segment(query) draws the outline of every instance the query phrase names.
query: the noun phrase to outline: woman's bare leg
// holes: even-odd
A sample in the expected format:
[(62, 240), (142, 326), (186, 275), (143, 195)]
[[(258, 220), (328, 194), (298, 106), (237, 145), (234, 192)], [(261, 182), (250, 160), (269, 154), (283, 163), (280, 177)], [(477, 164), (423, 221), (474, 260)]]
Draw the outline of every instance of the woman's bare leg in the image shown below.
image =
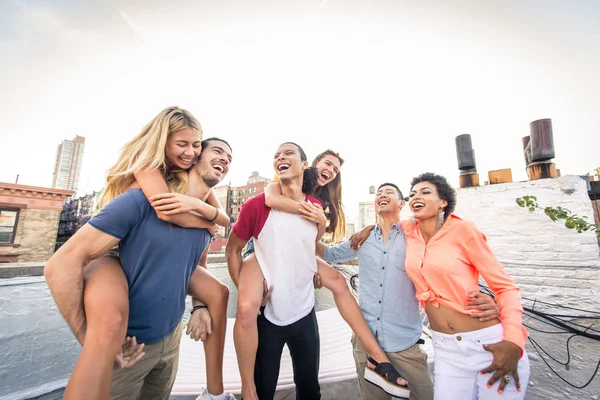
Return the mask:
[[(347, 285), (346, 280), (343, 275), (317, 256), (317, 262), (318, 272), (322, 284), (327, 288), (333, 292), (334, 300), (341, 315), (348, 324), (365, 348), (368, 355), (378, 362), (389, 362), (388, 357), (379, 345), (376, 339), (368, 326), (360, 308), (354, 297), (351, 293)], [(399, 381), (398, 384), (404, 384)]]
[(89, 263), (84, 270), (84, 305), (87, 325), (82, 349), (71, 375), (64, 393), (64, 399), (88, 400), (107, 399), (109, 395), (113, 365), (116, 357), (120, 350), (126, 335), (129, 309), (128, 292), (128, 283), (126, 277), (118, 260), (111, 257), (102, 257)]
[(224, 389), (223, 382), (223, 362), (225, 339), (227, 320), (227, 308), (229, 293), (228, 287), (222, 283), (207, 270), (199, 266), (192, 276), (189, 285), (188, 293), (193, 297), (201, 301), (207, 305), (212, 321), (212, 332), (204, 342), (204, 346), (206, 367), (207, 389), (210, 394), (217, 395), (223, 393)]
[(252, 254), (245, 259), (242, 265), (238, 281), (238, 292), (237, 313), (234, 328), (234, 341), (242, 383), (242, 395), (245, 400), (251, 400), (258, 399), (254, 379), (254, 369), (258, 344), (258, 340), (257, 319), (263, 297), (264, 283), (264, 278), (262, 272), (254, 254)]

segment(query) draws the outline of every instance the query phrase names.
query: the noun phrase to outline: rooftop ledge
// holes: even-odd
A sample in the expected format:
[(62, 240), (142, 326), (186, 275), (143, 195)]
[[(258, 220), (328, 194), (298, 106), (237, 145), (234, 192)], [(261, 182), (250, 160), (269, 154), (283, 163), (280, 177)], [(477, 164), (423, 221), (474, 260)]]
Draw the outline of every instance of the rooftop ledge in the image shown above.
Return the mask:
[[(22, 262), (20, 263), (4, 263), (0, 264), (0, 279), (5, 278), (10, 278), (32, 276), (42, 276), (45, 262)], [(224, 253), (220, 252), (215, 253), (209, 253), (208, 263), (225, 263), (226, 261)], [(345, 263), (343, 264), (357, 265), (356, 259)]]

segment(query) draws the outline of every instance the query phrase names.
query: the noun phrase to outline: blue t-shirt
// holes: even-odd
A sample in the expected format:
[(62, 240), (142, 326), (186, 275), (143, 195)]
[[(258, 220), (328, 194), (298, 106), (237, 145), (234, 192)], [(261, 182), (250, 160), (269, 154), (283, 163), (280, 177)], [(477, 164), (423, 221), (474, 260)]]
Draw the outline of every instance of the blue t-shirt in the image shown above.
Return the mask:
[(189, 281), (197, 265), (211, 238), (210, 233), (205, 229), (195, 229), (183, 228), (160, 220), (140, 189), (130, 189), (110, 202), (89, 222), (93, 227), (119, 239), (121, 265), (128, 279), (129, 291), (129, 317), (127, 335), (136, 337), (139, 343), (151, 344), (159, 341), (172, 332), (182, 319)]

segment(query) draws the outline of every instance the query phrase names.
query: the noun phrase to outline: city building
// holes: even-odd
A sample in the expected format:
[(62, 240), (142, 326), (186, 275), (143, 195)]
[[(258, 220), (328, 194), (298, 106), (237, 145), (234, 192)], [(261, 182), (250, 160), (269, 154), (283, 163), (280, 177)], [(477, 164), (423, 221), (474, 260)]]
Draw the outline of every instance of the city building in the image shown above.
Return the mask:
[(242, 186), (232, 186), (229, 184), (216, 187), (213, 189), (215, 194), (231, 219), (232, 223), (228, 228), (220, 228), (216, 236), (216, 240), (211, 243), (210, 248), (213, 251), (219, 251), (225, 246), (233, 225), (237, 219), (242, 205), (250, 198), (264, 191), (270, 180), (267, 178), (260, 176), (258, 172), (254, 171), (248, 179), (247, 184)]
[(355, 223), (353, 222), (346, 222), (345, 235), (347, 239), (355, 233)]
[(85, 143), (85, 137), (77, 136), (72, 140), (65, 140), (60, 143), (57, 148), (55, 165), (54, 169), (52, 187), (59, 189), (73, 190), (77, 191), (78, 187)]
[(72, 196), (64, 202), (60, 215), (56, 240), (55, 249), (57, 250), (83, 226), (87, 223), (98, 210), (98, 204), (100, 192), (95, 192), (78, 197)]
[(70, 190), (64, 190), (5, 183), (0, 183), (0, 263), (15, 262), (24, 262), (47, 261), (54, 252), (60, 215), (63, 208), (63, 202), (74, 193)]
[(236, 221), (242, 206), (248, 199), (264, 191), (269, 182), (263, 181), (249, 184), (243, 186), (231, 187), (230, 192), (230, 216), (234, 222)]
[(229, 208), (230, 216), (234, 222), (237, 220), (241, 206), (250, 198), (264, 191), (266, 187), (271, 181), (270, 179), (260, 176), (258, 172), (254, 171), (248, 179), (247, 185), (234, 187), (230, 187), (230, 198)]
[[(229, 184), (215, 187), (213, 189), (214, 192), (221, 205), (225, 210), (227, 214), (231, 216), (231, 212), (230, 197), (231, 187), (230, 182)], [(221, 238), (228, 237), (229, 228), (220, 227), (217, 234), (217, 238)]]
[(374, 205), (373, 201), (366, 201), (364, 202), (359, 202), (359, 207), (358, 216), (354, 227), (355, 231), (359, 231), (368, 225), (372, 225), (376, 223), (376, 214)]
[(267, 184), (272, 181), (268, 178), (267, 178), (260, 176), (258, 171), (253, 171), (248, 179), (248, 185), (262, 182), (266, 182)]

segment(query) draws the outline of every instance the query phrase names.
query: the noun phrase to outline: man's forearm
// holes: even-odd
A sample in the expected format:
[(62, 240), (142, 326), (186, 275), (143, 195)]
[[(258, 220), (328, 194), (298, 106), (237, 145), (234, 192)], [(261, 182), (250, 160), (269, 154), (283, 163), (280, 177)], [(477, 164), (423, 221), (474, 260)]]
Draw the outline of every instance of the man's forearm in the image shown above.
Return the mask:
[(83, 277), (83, 265), (73, 265), (68, 267), (64, 265), (56, 265), (59, 260), (50, 259), (43, 271), (52, 294), (59, 310), (81, 344), (83, 344), (86, 330), (86, 321), (84, 308), (83, 291), (84, 284)]
[(318, 240), (317, 242), (316, 240), (316, 255), (321, 258), (322, 258), (324, 253), (328, 246)]

